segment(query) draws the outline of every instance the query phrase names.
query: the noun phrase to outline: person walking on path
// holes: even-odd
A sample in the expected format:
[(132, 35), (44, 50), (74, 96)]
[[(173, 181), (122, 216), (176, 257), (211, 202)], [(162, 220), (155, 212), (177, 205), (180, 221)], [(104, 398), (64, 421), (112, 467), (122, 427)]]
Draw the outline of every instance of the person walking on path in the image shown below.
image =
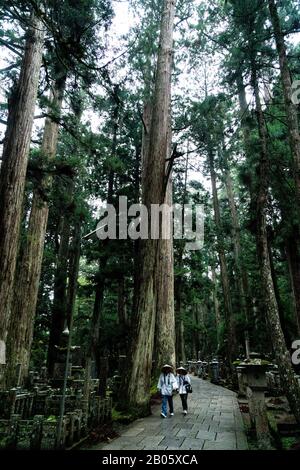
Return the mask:
[(170, 364), (166, 364), (162, 367), (162, 371), (160, 375), (157, 387), (161, 394), (162, 398), (162, 403), (161, 418), (167, 418), (167, 405), (169, 405), (170, 416), (174, 416), (173, 399), (173, 391), (177, 390), (178, 386), (177, 381), (173, 373), (173, 368)]
[(186, 369), (184, 367), (180, 367), (176, 369), (177, 373), (177, 379), (179, 394), (181, 399), (183, 411), (183, 414), (186, 415), (188, 410), (188, 406), (187, 402), (188, 396), (188, 390), (191, 386), (191, 380), (188, 374)]

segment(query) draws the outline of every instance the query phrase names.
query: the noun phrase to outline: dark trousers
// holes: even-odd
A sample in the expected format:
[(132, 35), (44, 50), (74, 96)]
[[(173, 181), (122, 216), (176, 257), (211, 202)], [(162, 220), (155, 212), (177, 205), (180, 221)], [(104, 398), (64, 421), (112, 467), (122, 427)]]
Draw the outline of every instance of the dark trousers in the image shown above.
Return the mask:
[(183, 394), (180, 394), (181, 402), (182, 402), (182, 406), (184, 411), (187, 411), (188, 409), (187, 401), (188, 395), (187, 393)]

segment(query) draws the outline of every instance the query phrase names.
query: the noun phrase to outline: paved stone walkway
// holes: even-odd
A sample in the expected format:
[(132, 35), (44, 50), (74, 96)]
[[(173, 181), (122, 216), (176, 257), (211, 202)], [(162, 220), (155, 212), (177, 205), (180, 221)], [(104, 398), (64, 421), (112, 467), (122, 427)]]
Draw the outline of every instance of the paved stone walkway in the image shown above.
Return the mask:
[(164, 419), (160, 417), (160, 407), (153, 407), (153, 415), (136, 421), (128, 426), (120, 436), (110, 442), (94, 446), (92, 449), (97, 450), (185, 450), (239, 450), (248, 449), (247, 440), (244, 432), (242, 419), (235, 393), (222, 387), (214, 385), (209, 382), (192, 376), (193, 393), (189, 395), (189, 411), (187, 416), (182, 416), (181, 401), (179, 396), (175, 397), (174, 403), (175, 415)]

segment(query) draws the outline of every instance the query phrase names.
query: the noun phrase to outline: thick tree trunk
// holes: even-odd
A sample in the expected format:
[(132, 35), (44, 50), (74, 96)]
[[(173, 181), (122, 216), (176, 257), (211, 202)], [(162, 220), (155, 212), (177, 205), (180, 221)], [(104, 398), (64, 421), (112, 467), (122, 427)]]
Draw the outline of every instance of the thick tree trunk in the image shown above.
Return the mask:
[[(145, 178), (143, 192), (143, 202), (150, 212), (151, 204), (161, 204), (164, 200), (165, 165), (169, 147), (168, 138), (170, 122), (170, 80), (172, 65), (173, 28), (175, 9), (175, 0), (165, 0), (163, 6), (155, 88), (151, 121), (149, 149), (145, 165)], [(131, 405), (138, 413), (143, 414), (149, 413), (149, 394), (151, 379), (156, 307), (155, 277), (158, 249), (158, 240), (143, 240), (141, 255), (142, 262), (138, 304), (137, 312), (136, 339), (133, 345), (131, 367), (128, 384), (128, 398)]]
[[(159, 251), (157, 263), (156, 282), (155, 289), (157, 294), (156, 311), (155, 349), (156, 370), (159, 371), (164, 363), (169, 363), (175, 367), (176, 363), (175, 338), (174, 288), (174, 271), (173, 248), (172, 225), (172, 213), (170, 219), (170, 239), (163, 240), (159, 240)], [(172, 203), (172, 180), (170, 179), (167, 188), (165, 203), (171, 207)]]
[(286, 114), (286, 118), (289, 134), (289, 138), (292, 155), (293, 156), (295, 180), (298, 196), (298, 204), (300, 201), (300, 144), (299, 123), (297, 111), (297, 106), (292, 101), (292, 81), (288, 63), (283, 33), (281, 29), (280, 21), (275, 0), (268, 0), (270, 15), (273, 27), (277, 50), (279, 56), (280, 72), (283, 91)]
[(295, 314), (297, 325), (298, 330), (298, 334), (300, 334), (300, 288), (299, 290), (300, 282), (300, 260), (299, 237), (298, 230), (294, 227), (293, 231), (290, 235), (285, 242), (286, 249), (285, 249), (288, 265), (291, 282), (292, 291), (294, 303)]
[(23, 198), (28, 158), (33, 122), (39, 79), (39, 74), (42, 56), (44, 32), (41, 21), (32, 16), (31, 25), (28, 29), (23, 60), (17, 86), (12, 95), (9, 111), (8, 121), (4, 144), (0, 180), (0, 198), (1, 202), (0, 209), (0, 340), (3, 346), (6, 341), (7, 331), (9, 324), (11, 305), (13, 294), (13, 285), (16, 265)]
[(244, 316), (245, 328), (245, 347), (246, 357), (249, 358), (250, 349), (249, 344), (249, 333), (248, 328), (250, 309), (250, 302), (248, 290), (248, 285), (247, 274), (242, 264), (241, 253), (242, 253), (240, 235), (240, 229), (237, 211), (234, 199), (233, 185), (230, 171), (226, 162), (225, 175), (225, 184), (229, 203), (231, 218), (232, 239), (233, 241), (234, 254), (236, 277), (238, 287), (241, 312)]
[(141, 181), (142, 199), (144, 199), (144, 189), (146, 185), (146, 164), (148, 156), (150, 144), (150, 133), (151, 129), (152, 111), (152, 105), (149, 101), (144, 105), (143, 116), (143, 127), (142, 138), (141, 161)]
[[(159, 240), (157, 258), (155, 281), (155, 289), (157, 298), (156, 303), (156, 317), (155, 340), (155, 363), (158, 376), (162, 365), (166, 363), (176, 366), (175, 325), (174, 292), (174, 266), (173, 243), (173, 217), (171, 212), (173, 200), (173, 195), (172, 174), (170, 174), (166, 188), (166, 193), (164, 202), (170, 209), (168, 217), (168, 222), (167, 233), (163, 235), (170, 238), (163, 239), (163, 237)], [(171, 121), (169, 119), (168, 145), (167, 158), (171, 157), (172, 138)], [(168, 163), (166, 163), (166, 174), (168, 170)]]
[[(297, 111), (297, 107), (292, 101), (292, 79), (290, 73), (283, 32), (281, 28), (280, 21), (275, 0), (268, 0), (269, 5), (270, 17), (272, 22), (278, 55), (279, 56), (280, 72), (285, 106), (287, 127), (288, 125), (290, 147), (292, 152), (294, 167), (294, 176), (298, 199), (298, 205), (300, 201), (300, 144), (299, 121)], [(297, 320), (298, 331), (300, 332), (300, 308), (299, 289), (300, 271), (299, 238), (291, 241), (294, 246), (293, 252), (293, 256), (290, 260), (290, 272), (295, 302), (295, 308)]]
[(271, 247), (271, 243), (268, 241), (269, 256), (270, 262), (271, 273), (273, 282), (274, 290), (275, 295), (277, 303), (280, 322), (281, 328), (285, 339), (285, 343), (287, 348), (292, 342), (291, 338), (289, 336), (288, 330), (287, 328), (285, 315), (285, 311), (280, 295), (275, 268), (272, 250)]
[(230, 290), (229, 279), (224, 248), (222, 238), (222, 226), (221, 219), (218, 196), (215, 170), (213, 153), (210, 150), (209, 157), (209, 163), (213, 197), (214, 215), (217, 233), (218, 251), (220, 264), (222, 288), (224, 299), (224, 310), (227, 333), (226, 336), (226, 342), (227, 360), (229, 369), (232, 370), (232, 363), (236, 350), (236, 343), (235, 328)]
[(262, 291), (264, 296), (267, 322), (269, 327), (269, 333), (272, 340), (273, 348), (283, 388), (291, 409), (295, 416), (296, 420), (300, 423), (300, 388), (292, 367), (290, 355), (286, 347), (281, 325), (272, 276), (269, 253), (267, 233), (267, 208), (268, 186), (269, 163), (267, 147), (267, 132), (260, 100), (255, 60), (252, 58), (251, 71), (251, 83), (254, 91), (260, 144), (259, 181), (259, 186), (257, 200), (257, 250), (261, 273)]
[[(133, 275), (133, 290), (132, 309), (133, 313), (137, 311), (137, 303), (139, 287), (140, 262), (140, 240), (134, 240), (133, 247), (134, 272)], [(141, 167), (142, 149), (139, 141), (136, 145), (135, 171), (134, 176), (135, 199), (136, 201), (140, 200), (141, 184), (141, 178), (140, 173)], [(132, 317), (129, 317), (128, 320), (129, 320), (128, 325), (131, 323)]]
[[(246, 160), (251, 154), (252, 150), (250, 137), (251, 129), (251, 117), (246, 98), (245, 86), (243, 82), (242, 72), (238, 71), (236, 80), (240, 111), (240, 118), (243, 135), (243, 141)], [(258, 309), (255, 299), (250, 299), (250, 290), (247, 273), (244, 269), (244, 278), (243, 282), (248, 293), (249, 303), (247, 301), (247, 306), (250, 310), (248, 312), (248, 318), (254, 327), (253, 337), (257, 336), (260, 332), (257, 330), (262, 328), (259, 327), (261, 321), (265, 322), (264, 311), (263, 306)], [(251, 178), (250, 178), (247, 185), (250, 196), (250, 205), (255, 211), (256, 205), (256, 189)], [(265, 340), (268, 341), (267, 335)]]
[[(142, 141), (140, 153), (137, 150), (136, 154), (135, 177), (135, 195), (136, 201), (144, 198), (142, 192), (145, 185), (145, 163), (149, 149), (152, 108), (151, 103), (147, 102), (144, 106), (142, 120), (143, 124), (142, 137)], [(140, 282), (141, 262), (141, 241), (138, 239), (134, 241), (134, 282), (133, 303), (132, 310), (133, 314), (131, 318), (134, 324), (135, 315), (138, 307), (138, 302)]]
[[(45, 176), (40, 183), (40, 187), (34, 191), (33, 199), (25, 245), (19, 262), (15, 280), (8, 340), (8, 364), (6, 376), (6, 387), (13, 386), (16, 380), (15, 373), (17, 364), (21, 364), (21, 381), (25, 378), (28, 372), (30, 351), (32, 342), (34, 317), (36, 308), (43, 255), (46, 230), (48, 218), (48, 203), (46, 194), (50, 189), (52, 182), (52, 177)], [(47, 117), (45, 125), (41, 150), (44, 157), (50, 162), (55, 156), (57, 145), (60, 112), (62, 104), (63, 93), (65, 82), (65, 76), (55, 82), (53, 86), (51, 105), (48, 112), (53, 118)]]

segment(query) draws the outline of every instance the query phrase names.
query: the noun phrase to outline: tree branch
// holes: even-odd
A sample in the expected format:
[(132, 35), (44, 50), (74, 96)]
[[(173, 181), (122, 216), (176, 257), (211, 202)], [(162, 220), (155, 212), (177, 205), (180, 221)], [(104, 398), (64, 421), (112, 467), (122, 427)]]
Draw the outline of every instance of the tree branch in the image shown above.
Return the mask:
[(20, 57), (22, 57), (22, 53), (15, 49), (16, 45), (12, 45), (7, 41), (2, 38), (0, 38), (0, 44), (1, 44), (6, 47), (15, 54), (19, 56)]
[(19, 65), (19, 63), (15, 63), (2, 69), (0, 69), (0, 73), (4, 73), (9, 71), (13, 69)]

